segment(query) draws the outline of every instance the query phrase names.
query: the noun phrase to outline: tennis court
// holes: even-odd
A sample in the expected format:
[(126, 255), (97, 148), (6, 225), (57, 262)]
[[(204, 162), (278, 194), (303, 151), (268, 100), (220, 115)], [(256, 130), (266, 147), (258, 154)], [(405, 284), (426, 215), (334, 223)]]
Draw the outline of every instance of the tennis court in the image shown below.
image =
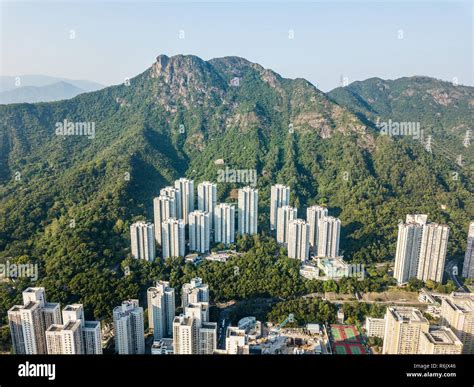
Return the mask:
[(356, 327), (352, 325), (333, 325), (330, 327), (331, 343), (333, 349), (333, 353), (338, 354), (352, 354), (357, 355), (362, 354), (366, 354), (361, 337)]

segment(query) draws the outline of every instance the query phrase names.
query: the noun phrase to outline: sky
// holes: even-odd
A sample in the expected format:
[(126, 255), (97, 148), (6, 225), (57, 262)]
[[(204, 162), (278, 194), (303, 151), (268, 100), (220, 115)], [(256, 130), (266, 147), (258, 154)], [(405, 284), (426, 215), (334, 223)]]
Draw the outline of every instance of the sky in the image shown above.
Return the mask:
[(209, 2), (187, 1), (64, 1), (0, 1), (0, 75), (38, 74), (95, 81), (105, 85), (117, 84), (146, 70), (158, 55), (193, 54), (205, 59), (234, 55), (243, 57), (271, 69), (288, 78), (305, 78), (324, 91), (340, 86), (342, 80), (349, 82), (375, 77), (394, 79), (405, 76), (423, 75), (451, 81), (455, 78), (461, 84), (474, 86), (474, 5), (473, 1), (343, 1), (215, 1)]

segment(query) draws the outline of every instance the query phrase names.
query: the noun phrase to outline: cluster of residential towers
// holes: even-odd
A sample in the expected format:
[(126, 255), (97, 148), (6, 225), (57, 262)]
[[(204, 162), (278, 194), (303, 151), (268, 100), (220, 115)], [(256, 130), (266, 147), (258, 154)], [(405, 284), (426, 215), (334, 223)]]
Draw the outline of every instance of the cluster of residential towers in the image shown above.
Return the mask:
[[(245, 235), (255, 235), (258, 231), (258, 189), (249, 186), (238, 189), (238, 205), (226, 203), (217, 203), (217, 184), (207, 181), (200, 183), (197, 188), (197, 209), (195, 208), (194, 191), (194, 181), (181, 177), (174, 185), (161, 189), (159, 196), (154, 198), (154, 223), (140, 222), (133, 223), (130, 228), (132, 256), (152, 262), (156, 257), (156, 245), (161, 248), (163, 258), (185, 256), (187, 239), (190, 252), (205, 253), (209, 251), (212, 243), (227, 245), (234, 243), (236, 234)], [(290, 187), (278, 184), (271, 187), (270, 214), (270, 228), (276, 235), (277, 242), (287, 247), (289, 257), (305, 261), (309, 258), (310, 250), (318, 257), (338, 257), (341, 220), (328, 215), (327, 207), (320, 206), (308, 207), (305, 220), (297, 217), (297, 208), (290, 206)]]

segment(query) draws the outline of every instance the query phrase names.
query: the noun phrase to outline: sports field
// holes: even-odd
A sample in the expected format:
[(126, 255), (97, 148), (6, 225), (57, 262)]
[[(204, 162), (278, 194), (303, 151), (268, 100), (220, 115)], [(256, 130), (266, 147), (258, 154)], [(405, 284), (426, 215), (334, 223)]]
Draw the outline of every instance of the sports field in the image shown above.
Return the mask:
[(361, 337), (355, 326), (351, 325), (332, 325), (330, 329), (331, 342), (333, 353), (338, 354), (366, 354), (363, 344), (360, 338)]

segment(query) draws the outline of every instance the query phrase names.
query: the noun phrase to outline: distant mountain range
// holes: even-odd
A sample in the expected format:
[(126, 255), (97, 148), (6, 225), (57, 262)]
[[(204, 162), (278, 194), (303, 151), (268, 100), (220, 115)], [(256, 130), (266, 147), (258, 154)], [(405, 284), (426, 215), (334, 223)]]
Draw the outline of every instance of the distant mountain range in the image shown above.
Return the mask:
[[(269, 233), (269, 201), (271, 184), (285, 183), (291, 187), (291, 204), (298, 208), (298, 216), (304, 219), (306, 206), (318, 203), (327, 205), (330, 214), (342, 219), (341, 250), (347, 262), (389, 262), (394, 259), (398, 222), (410, 213), (426, 213), (434, 221), (448, 224), (451, 228), (448, 257), (462, 260), (469, 221), (474, 217), (474, 181), (467, 166), (460, 167), (439, 148), (467, 155), (472, 149), (459, 145), (459, 140), (473, 122), (474, 88), (457, 86), (433, 79), (416, 77), (390, 81), (371, 79), (326, 94), (304, 79), (286, 79), (273, 71), (239, 57), (225, 57), (205, 61), (192, 55), (160, 56), (152, 66), (130, 80), (130, 85), (116, 85), (55, 103), (0, 105), (0, 258), (20, 257), (40, 263), (42, 283), (51, 299), (64, 303), (79, 299), (98, 316), (106, 315), (121, 298), (115, 291), (120, 264), (130, 253), (129, 225), (136, 219), (153, 219), (152, 202), (162, 188), (183, 175), (199, 182), (204, 180), (217, 181), (221, 168), (257, 170), (259, 195), (259, 226), (262, 233)], [(381, 120), (415, 121), (433, 135), (433, 152), (427, 152), (423, 142), (410, 136), (383, 136), (376, 124)], [(94, 135), (57, 135), (55, 128), (66, 120), (71, 123), (94, 124)], [(232, 190), (245, 184), (218, 181), (218, 201), (235, 201)], [(0, 304), (0, 316), (7, 314)]]
[(348, 109), (369, 125), (376, 127), (377, 122), (390, 120), (397, 123), (418, 122), (423, 132), (423, 143), (426, 144), (431, 135), (431, 148), (452, 161), (457, 160), (461, 156), (461, 164), (474, 173), (474, 152), (466, 146), (467, 142), (466, 137), (470, 137), (471, 142), (474, 141), (474, 88), (451, 83), (427, 77), (415, 76), (391, 80), (385, 80), (378, 78), (371, 78), (364, 81), (355, 82), (345, 87), (336, 88), (328, 93), (329, 98)]
[(39, 75), (23, 75), (19, 76), (0, 76), (0, 104), (21, 103), (49, 102), (71, 98), (81, 93), (95, 91), (103, 88), (104, 86), (97, 83), (85, 80), (72, 80), (65, 78), (61, 78)]

